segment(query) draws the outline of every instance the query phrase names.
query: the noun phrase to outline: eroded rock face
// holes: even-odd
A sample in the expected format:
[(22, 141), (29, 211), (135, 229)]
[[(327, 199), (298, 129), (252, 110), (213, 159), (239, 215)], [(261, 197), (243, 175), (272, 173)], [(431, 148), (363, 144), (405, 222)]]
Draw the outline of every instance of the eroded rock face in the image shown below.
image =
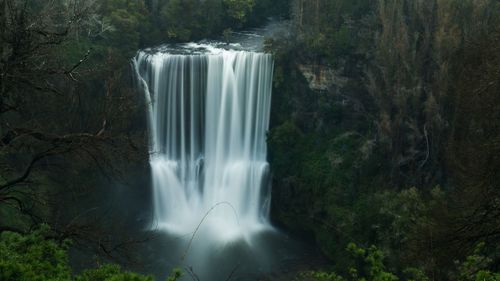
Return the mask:
[(340, 75), (339, 72), (332, 68), (327, 66), (321, 65), (300, 64), (297, 66), (307, 80), (311, 89), (317, 91), (326, 91), (330, 90), (333, 86), (341, 88), (347, 83), (348, 79)]

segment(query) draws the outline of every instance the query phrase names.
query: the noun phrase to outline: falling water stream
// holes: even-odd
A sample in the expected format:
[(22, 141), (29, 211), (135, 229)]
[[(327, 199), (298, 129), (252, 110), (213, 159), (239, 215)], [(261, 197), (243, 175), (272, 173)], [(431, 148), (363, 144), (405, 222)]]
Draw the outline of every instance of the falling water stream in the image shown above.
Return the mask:
[(184, 54), (167, 50), (143, 51), (138, 54), (135, 61), (137, 71), (142, 79), (149, 108), (150, 160), (153, 184), (154, 228), (181, 235), (192, 232), (199, 226), (204, 229), (204, 239), (214, 242), (226, 242), (236, 239), (250, 239), (253, 233), (269, 228), (269, 208), (270, 200), (269, 177), (269, 166), (267, 162), (266, 134), (269, 124), (273, 68), (273, 62), (271, 54), (218, 48), (208, 44), (189, 44), (184, 46)]

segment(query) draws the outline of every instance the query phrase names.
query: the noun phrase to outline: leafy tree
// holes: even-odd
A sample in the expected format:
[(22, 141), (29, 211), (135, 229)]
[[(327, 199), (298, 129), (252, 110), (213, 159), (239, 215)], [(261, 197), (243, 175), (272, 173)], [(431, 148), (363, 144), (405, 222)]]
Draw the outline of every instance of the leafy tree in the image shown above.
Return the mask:
[[(427, 281), (431, 280), (423, 271), (417, 268), (408, 268), (404, 270), (402, 278), (387, 270), (384, 261), (385, 254), (374, 246), (367, 248), (358, 247), (355, 243), (350, 243), (347, 247), (355, 266), (348, 268), (349, 276), (345, 278), (335, 273), (330, 273), (322, 271), (312, 271), (300, 273), (297, 280), (304, 281), (342, 281), (346, 280), (357, 281), (395, 281), (399, 280), (416, 281)], [(484, 245), (480, 243), (476, 249), (474, 255), (468, 257), (461, 263), (457, 262), (459, 269), (455, 272), (452, 280), (467, 281), (477, 281), (482, 280), (491, 281), (496, 280), (500, 277), (499, 273), (495, 273), (487, 269), (490, 265), (492, 260), (480, 253)]]
[(45, 239), (51, 233), (46, 225), (41, 228), (26, 236), (11, 232), (2, 232), (0, 235), (0, 279), (8, 281), (31, 280), (35, 281), (50, 280), (62, 280), (66, 281), (71, 279), (71, 271), (68, 265), (68, 258), (66, 253), (67, 245), (60, 245), (53, 240)]
[(252, 11), (252, 10), (255, 5), (255, 0), (223, 0), (223, 2), (226, 8), (226, 10), (229, 16), (234, 19), (238, 22), (241, 23), (245, 23), (247, 20), (249, 15)]
[(119, 266), (115, 265), (106, 265), (97, 269), (93, 269), (87, 270), (82, 273), (78, 275), (73, 279), (76, 281), (154, 281), (153, 277), (149, 276), (144, 276), (136, 273), (123, 271)]
[(2, 232), (0, 235), (0, 279), (6, 281), (153, 281), (152, 277), (124, 271), (118, 265), (106, 265), (96, 269), (85, 270), (83, 273), (73, 276), (69, 265), (67, 251), (69, 242), (65, 242), (61, 243), (51, 238), (55, 233), (51, 232), (47, 225), (42, 227), (29, 234), (25, 235), (11, 232)]
[(101, 36), (105, 39), (104, 43), (108, 46), (112, 46), (119, 50), (123, 50), (125, 56), (130, 57), (136, 52), (145, 40), (143, 37), (152, 29), (150, 21), (150, 16), (143, 1), (117, 0), (106, 0), (101, 3), (100, 14), (103, 16), (102, 21), (110, 26), (109, 30)]
[[(400, 279), (391, 273), (386, 271), (384, 263), (384, 253), (378, 249), (374, 245), (367, 249), (360, 248), (355, 243), (350, 243), (347, 248), (350, 253), (356, 258), (360, 259), (360, 263), (364, 266), (358, 269), (352, 268), (349, 270), (354, 280), (392, 281), (396, 281)], [(366, 275), (366, 277), (360, 277), (360, 274)]]
[(195, 0), (170, 0), (162, 8), (160, 14), (163, 20), (166, 30), (166, 35), (170, 38), (182, 41), (186, 41), (191, 40), (191, 38), (199, 34), (202, 27), (200, 19), (202, 10), (201, 10), (199, 1)]

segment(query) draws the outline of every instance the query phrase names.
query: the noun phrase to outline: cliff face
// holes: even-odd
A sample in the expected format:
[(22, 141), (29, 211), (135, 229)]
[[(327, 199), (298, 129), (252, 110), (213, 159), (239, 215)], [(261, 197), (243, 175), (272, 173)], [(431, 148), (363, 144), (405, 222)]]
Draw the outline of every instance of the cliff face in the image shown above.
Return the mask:
[(340, 71), (334, 69), (328, 66), (323, 65), (305, 64), (298, 64), (297, 66), (298, 68), (309, 84), (309, 88), (314, 91), (328, 91), (335, 87), (340, 88), (346, 85), (348, 79), (340, 74)]

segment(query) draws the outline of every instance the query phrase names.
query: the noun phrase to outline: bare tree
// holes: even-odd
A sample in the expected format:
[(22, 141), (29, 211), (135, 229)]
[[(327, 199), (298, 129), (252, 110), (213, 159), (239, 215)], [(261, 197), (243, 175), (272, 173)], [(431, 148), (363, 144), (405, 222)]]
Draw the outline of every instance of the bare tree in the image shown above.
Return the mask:
[[(0, 35), (0, 207), (6, 206), (28, 216), (35, 224), (48, 221), (35, 206), (48, 203), (48, 199), (40, 194), (47, 191), (45, 174), (51, 167), (60, 166), (63, 173), (75, 163), (94, 166), (108, 175), (114, 175), (120, 171), (114, 163), (126, 163), (138, 149), (124, 130), (120, 129), (119, 119), (132, 110), (131, 92), (121, 89), (120, 73), (115, 69), (95, 69), (92, 61), (93, 49), (71, 49), (82, 36), (90, 37), (110, 29), (96, 13), (98, 7), (94, 1), (64, 0), (0, 0), (0, 21), (2, 25)], [(113, 55), (108, 53), (103, 64), (113, 65)], [(0, 221), (0, 227), (9, 227), (4, 221)], [(91, 78), (98, 72), (103, 78)], [(94, 79), (91, 83), (87, 79)]]

